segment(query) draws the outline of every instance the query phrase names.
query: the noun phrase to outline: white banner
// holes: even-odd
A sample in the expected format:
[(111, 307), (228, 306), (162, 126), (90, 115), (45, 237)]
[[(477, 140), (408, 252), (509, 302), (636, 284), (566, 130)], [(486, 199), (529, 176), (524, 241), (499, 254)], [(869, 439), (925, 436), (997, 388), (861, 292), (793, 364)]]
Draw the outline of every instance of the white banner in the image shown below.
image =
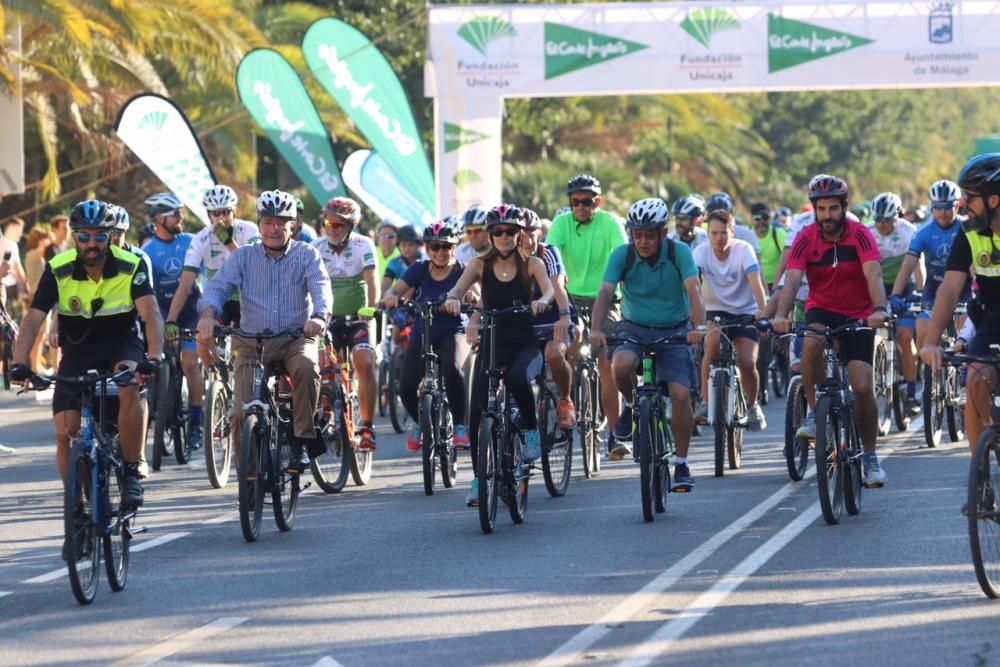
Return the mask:
[(429, 57), (425, 79), (426, 95), (437, 98), (437, 145), (439, 201), (445, 214), (452, 202), (463, 200), (452, 188), (457, 171), (471, 164), (498, 177), (476, 190), (486, 201), (499, 202), (500, 140), (464, 144), (442, 164), (447, 122), (464, 128), (468, 123), (491, 124), (469, 100), (480, 97), (493, 101), (498, 125), (501, 97), (511, 97), (698, 92), (748, 92), (828, 89), (995, 85), (1000, 78), (1000, 51), (994, 36), (1000, 33), (1000, 15), (994, 2), (872, 2), (791, 3), (769, 2), (689, 3), (674, 2), (513, 6), (435, 6), (429, 10)]
[[(0, 146), (0, 195), (24, 193), (25, 184), (25, 169), (23, 104), (22, 97), (0, 93), (0, 128), (2, 128), (2, 146)], [(15, 22), (6, 37), (6, 47), (10, 53), (19, 54), (21, 46), (21, 33), (20, 24)], [(9, 66), (14, 76), (16, 85), (19, 91), (22, 84), (21, 67), (16, 58), (9, 58)]]

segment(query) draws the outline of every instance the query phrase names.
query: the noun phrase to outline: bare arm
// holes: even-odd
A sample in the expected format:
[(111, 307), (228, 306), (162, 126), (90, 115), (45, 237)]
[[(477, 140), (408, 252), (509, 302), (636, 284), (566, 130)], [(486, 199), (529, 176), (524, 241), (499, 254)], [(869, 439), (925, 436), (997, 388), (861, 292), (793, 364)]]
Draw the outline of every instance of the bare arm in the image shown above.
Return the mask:
[(943, 280), (936, 293), (934, 306), (925, 344), (929, 346), (936, 346), (940, 345), (941, 336), (952, 320), (957, 302), (968, 276), (968, 272), (952, 271), (946, 271)]
[(863, 263), (862, 268), (868, 283), (868, 288), (873, 305), (877, 308), (881, 308), (884, 312), (886, 305), (886, 298), (881, 263), (877, 261), (868, 261)]
[(802, 270), (792, 269), (787, 271), (785, 279), (785, 284), (780, 294), (777, 308), (774, 317), (786, 319), (789, 317), (791, 310), (794, 305), (795, 296), (800, 287), (803, 274)]
[(923, 262), (917, 260), (914, 272), (915, 286), (918, 291), (923, 291), (925, 284), (925, 275)]
[(787, 247), (782, 250), (778, 263), (776, 267), (776, 271), (774, 276), (773, 285), (779, 285), (781, 278), (785, 271), (786, 267), (790, 248)]
[(47, 313), (39, 309), (31, 308), (23, 318), (17, 339), (15, 343), (15, 348), (13, 358), (14, 363), (27, 364), (29, 360), (30, 351), (41, 327), (45, 320)]
[(198, 274), (194, 271), (185, 269), (182, 273), (177, 289), (173, 298), (167, 316), (167, 321), (172, 322), (176, 321), (190, 293)]
[(749, 281), (751, 289), (759, 310), (763, 311), (765, 307), (767, 299), (762, 272), (756, 270), (756, 274), (762, 278), (759, 280), (754, 280), (752, 276), (751, 276)]
[(536, 257), (530, 257), (527, 262), (530, 275), (538, 286), (542, 294), (539, 300), (545, 302), (546, 306), (551, 305), (554, 299), (554, 288), (548, 276), (544, 262)]
[(602, 339), (604, 335), (603, 328), (603, 324), (608, 314), (609, 308), (614, 295), (616, 285), (611, 283), (602, 282), (599, 292), (592, 308), (591, 319), (591, 337), (600, 336)]

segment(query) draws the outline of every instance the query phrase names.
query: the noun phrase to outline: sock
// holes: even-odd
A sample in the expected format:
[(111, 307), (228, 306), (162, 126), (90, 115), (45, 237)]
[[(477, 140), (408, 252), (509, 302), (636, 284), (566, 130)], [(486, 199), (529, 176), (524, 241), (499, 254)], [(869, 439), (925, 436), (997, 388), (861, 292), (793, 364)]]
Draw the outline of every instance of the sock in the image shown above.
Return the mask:
[(916, 390), (916, 381), (907, 381), (907, 394), (909, 398), (914, 398)]
[(675, 464), (687, 464), (687, 458), (678, 456), (674, 459)]
[(201, 405), (191, 405), (189, 409), (190, 420), (192, 425), (197, 426), (201, 426), (203, 419), (203, 410)]

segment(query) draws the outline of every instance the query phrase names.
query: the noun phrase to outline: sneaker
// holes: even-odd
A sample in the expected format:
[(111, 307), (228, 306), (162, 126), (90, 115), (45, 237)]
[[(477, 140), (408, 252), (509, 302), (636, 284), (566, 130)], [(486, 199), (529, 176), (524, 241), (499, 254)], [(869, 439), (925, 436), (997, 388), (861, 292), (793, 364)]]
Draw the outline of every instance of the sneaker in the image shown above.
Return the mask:
[(467, 430), (464, 424), (460, 424), (455, 427), (454, 438), (454, 445), (457, 450), (465, 450), (469, 448), (470, 442)]
[(619, 461), (632, 454), (630, 443), (618, 441), (609, 454), (609, 461)]
[(358, 447), (363, 450), (368, 450), (373, 451), (377, 449), (376, 444), (376, 436), (373, 425), (370, 423), (366, 423), (361, 426), (358, 432), (360, 440)]
[(138, 474), (138, 478), (141, 480), (147, 479), (149, 476), (149, 467), (148, 463), (145, 458), (144, 455), (140, 455), (140, 457), (137, 470)]
[(294, 438), (290, 444), (291, 453), (287, 468), (288, 474), (301, 474), (309, 469), (310, 462), (303, 443), (300, 439)]
[(15, 454), (15, 449), (4, 445), (0, 444), (0, 456), (12, 455)]
[(747, 429), (752, 432), (758, 432), (767, 427), (767, 424), (765, 416), (759, 404), (756, 404), (748, 410)]
[(138, 478), (137, 463), (135, 468), (127, 469), (123, 480), (122, 499), (122, 505), (133, 507), (142, 507), (144, 500), (144, 490)]
[[(411, 423), (408, 429), (406, 444), (407, 449), (412, 452), (419, 452), (422, 448), (421, 434), (419, 425)], [(457, 432), (456, 434), (456, 445), (457, 443)]]
[(707, 402), (703, 402), (695, 413), (694, 416), (694, 420), (696, 424), (704, 425), (708, 424), (708, 407)]
[(613, 432), (608, 434), (607, 443), (607, 451), (610, 458), (610, 456), (612, 451), (614, 451), (616, 444), (615, 438)]
[(191, 425), (188, 436), (188, 443), (191, 450), (200, 450), (203, 446), (203, 427), (200, 425)]
[(526, 463), (540, 459), (542, 454), (541, 449), (539, 431), (536, 429), (524, 430), (524, 451), (523, 456)]
[(473, 478), (466, 499), (466, 503), (467, 507), (478, 507), (479, 503), (479, 482), (478, 478)]
[(866, 488), (878, 488), (882, 487), (888, 478), (887, 474), (880, 464), (877, 454), (873, 452), (863, 454), (864, 474), (864, 484)]
[(695, 481), (689, 469), (687, 463), (679, 463), (675, 465), (674, 471), (673, 484), (671, 488), (671, 492), (682, 493), (692, 492)]
[(919, 414), (921, 410), (921, 406), (920, 401), (911, 395), (905, 399), (905, 405), (904, 403), (905, 412), (911, 417)]
[(557, 406), (558, 424), (558, 428), (564, 430), (573, 429), (576, 425), (575, 407), (571, 399), (566, 399), (560, 399)]
[(633, 422), (633, 410), (631, 406), (624, 406), (615, 424), (614, 431), (615, 439), (621, 444), (627, 444), (631, 443)]
[(796, 432), (795, 437), (798, 438), (814, 440), (816, 436), (816, 418), (814, 412), (808, 412), (806, 416)]

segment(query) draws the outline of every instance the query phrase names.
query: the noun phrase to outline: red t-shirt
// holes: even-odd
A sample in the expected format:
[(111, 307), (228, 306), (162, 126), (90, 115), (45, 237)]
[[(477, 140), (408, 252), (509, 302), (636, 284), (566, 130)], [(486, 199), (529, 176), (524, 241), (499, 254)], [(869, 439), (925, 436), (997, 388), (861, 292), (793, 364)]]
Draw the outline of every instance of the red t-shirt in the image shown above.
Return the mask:
[(818, 308), (852, 318), (866, 318), (873, 313), (873, 305), (862, 264), (869, 261), (881, 262), (881, 255), (876, 241), (871, 231), (862, 224), (847, 219), (841, 238), (834, 243), (823, 239), (819, 224), (808, 225), (798, 236), (790, 251), (787, 268), (804, 271), (809, 285), (809, 294), (805, 309)]

